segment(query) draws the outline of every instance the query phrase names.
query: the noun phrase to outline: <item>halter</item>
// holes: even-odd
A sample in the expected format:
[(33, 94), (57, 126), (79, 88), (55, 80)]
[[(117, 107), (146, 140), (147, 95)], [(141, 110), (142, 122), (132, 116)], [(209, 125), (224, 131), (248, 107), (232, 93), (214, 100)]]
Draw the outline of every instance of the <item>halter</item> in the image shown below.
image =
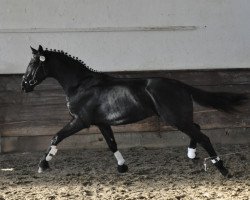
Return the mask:
[[(38, 71), (38, 68), (39, 70), (41, 66), (42, 67), (44, 75), (45, 77), (46, 75), (46, 74), (43, 63), (45, 61), (45, 57), (44, 56), (40, 56), (39, 59), (40, 60), (39, 65), (36, 69), (33, 75), (31, 80), (28, 81), (30, 82), (28, 82), (30, 86), (32, 86), (36, 84), (38, 82), (35, 78)], [(27, 83), (27, 79), (26, 81), (25, 77), (23, 77), (26, 83)]]

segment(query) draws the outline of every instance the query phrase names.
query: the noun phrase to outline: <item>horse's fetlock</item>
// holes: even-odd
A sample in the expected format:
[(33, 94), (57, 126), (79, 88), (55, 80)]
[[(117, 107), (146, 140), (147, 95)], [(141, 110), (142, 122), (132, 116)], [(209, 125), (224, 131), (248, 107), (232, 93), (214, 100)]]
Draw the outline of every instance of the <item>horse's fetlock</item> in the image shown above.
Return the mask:
[(46, 157), (46, 161), (50, 161), (51, 160), (53, 156), (55, 156), (58, 150), (55, 145), (53, 145), (50, 147), (50, 151), (48, 153)]
[(188, 153), (187, 154), (188, 158), (193, 159), (196, 157), (196, 148), (192, 148), (188, 147)]
[(116, 151), (114, 154), (115, 158), (116, 157), (118, 164), (118, 165), (122, 165), (126, 162), (125, 161), (122, 155), (119, 151)]

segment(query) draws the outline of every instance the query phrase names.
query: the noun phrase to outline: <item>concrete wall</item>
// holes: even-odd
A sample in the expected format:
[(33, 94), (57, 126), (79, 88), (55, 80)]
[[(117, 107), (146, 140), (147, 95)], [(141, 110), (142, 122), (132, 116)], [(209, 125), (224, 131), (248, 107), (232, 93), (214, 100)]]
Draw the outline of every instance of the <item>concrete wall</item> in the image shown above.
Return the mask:
[(89, 65), (99, 70), (105, 71), (175, 69), (229, 68), (246, 68), (250, 66), (250, 0), (244, 0), (158, 0), (70, 0), (24, 0), (20, 1), (14, 0), (0, 0), (0, 73), (23, 73), (31, 56), (29, 45), (36, 47), (41, 44), (49, 48), (62, 49), (82, 59)]

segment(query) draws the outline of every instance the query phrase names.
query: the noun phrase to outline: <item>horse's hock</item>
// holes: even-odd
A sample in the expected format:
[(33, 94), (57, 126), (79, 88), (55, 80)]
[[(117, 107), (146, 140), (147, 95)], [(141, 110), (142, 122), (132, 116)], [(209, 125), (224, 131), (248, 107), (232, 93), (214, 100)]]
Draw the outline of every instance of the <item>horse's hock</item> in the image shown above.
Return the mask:
[[(34, 92), (24, 96), (20, 91), (20, 85), (21, 75), (1, 75), (0, 83), (1, 101), (0, 124), (0, 151), (4, 152), (44, 150), (54, 134), (69, 121), (70, 117), (66, 104), (65, 97), (62, 90), (55, 80), (49, 79), (39, 86)], [(209, 70), (177, 71), (156, 71), (134, 72), (116, 72), (112, 74), (116, 76), (126, 75), (126, 77), (144, 77), (148, 76), (153, 77), (165, 77), (179, 80), (196, 87), (210, 91), (220, 91), (244, 93), (249, 94), (250, 92), (249, 82), (250, 78), (250, 69), (236, 70)], [(197, 123), (201, 125), (203, 132), (208, 135), (213, 143), (232, 144), (241, 144), (250, 142), (249, 126), (250, 126), (250, 104), (248, 103), (239, 108), (242, 112), (229, 115), (210, 108), (207, 108), (194, 104), (194, 118)], [(156, 117), (152, 117), (145, 120), (132, 124), (113, 127), (119, 148), (140, 146), (151, 147), (161, 147), (183, 145), (188, 145), (189, 140), (186, 135), (164, 124)], [(60, 149), (76, 148), (107, 148), (106, 143), (96, 127), (90, 127), (90, 128), (68, 138), (60, 144)]]

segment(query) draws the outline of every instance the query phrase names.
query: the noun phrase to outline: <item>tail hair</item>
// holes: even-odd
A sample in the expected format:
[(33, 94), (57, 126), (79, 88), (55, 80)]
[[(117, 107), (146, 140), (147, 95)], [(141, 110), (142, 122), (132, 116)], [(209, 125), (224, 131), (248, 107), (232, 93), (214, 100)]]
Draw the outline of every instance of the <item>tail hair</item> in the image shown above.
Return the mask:
[(195, 88), (192, 87), (191, 92), (194, 101), (203, 106), (208, 107), (212, 107), (218, 110), (223, 111), (229, 113), (236, 112), (240, 112), (235, 108), (238, 106), (242, 105), (247, 101), (245, 100), (249, 99), (247, 95), (242, 93), (219, 92), (210, 92)]

